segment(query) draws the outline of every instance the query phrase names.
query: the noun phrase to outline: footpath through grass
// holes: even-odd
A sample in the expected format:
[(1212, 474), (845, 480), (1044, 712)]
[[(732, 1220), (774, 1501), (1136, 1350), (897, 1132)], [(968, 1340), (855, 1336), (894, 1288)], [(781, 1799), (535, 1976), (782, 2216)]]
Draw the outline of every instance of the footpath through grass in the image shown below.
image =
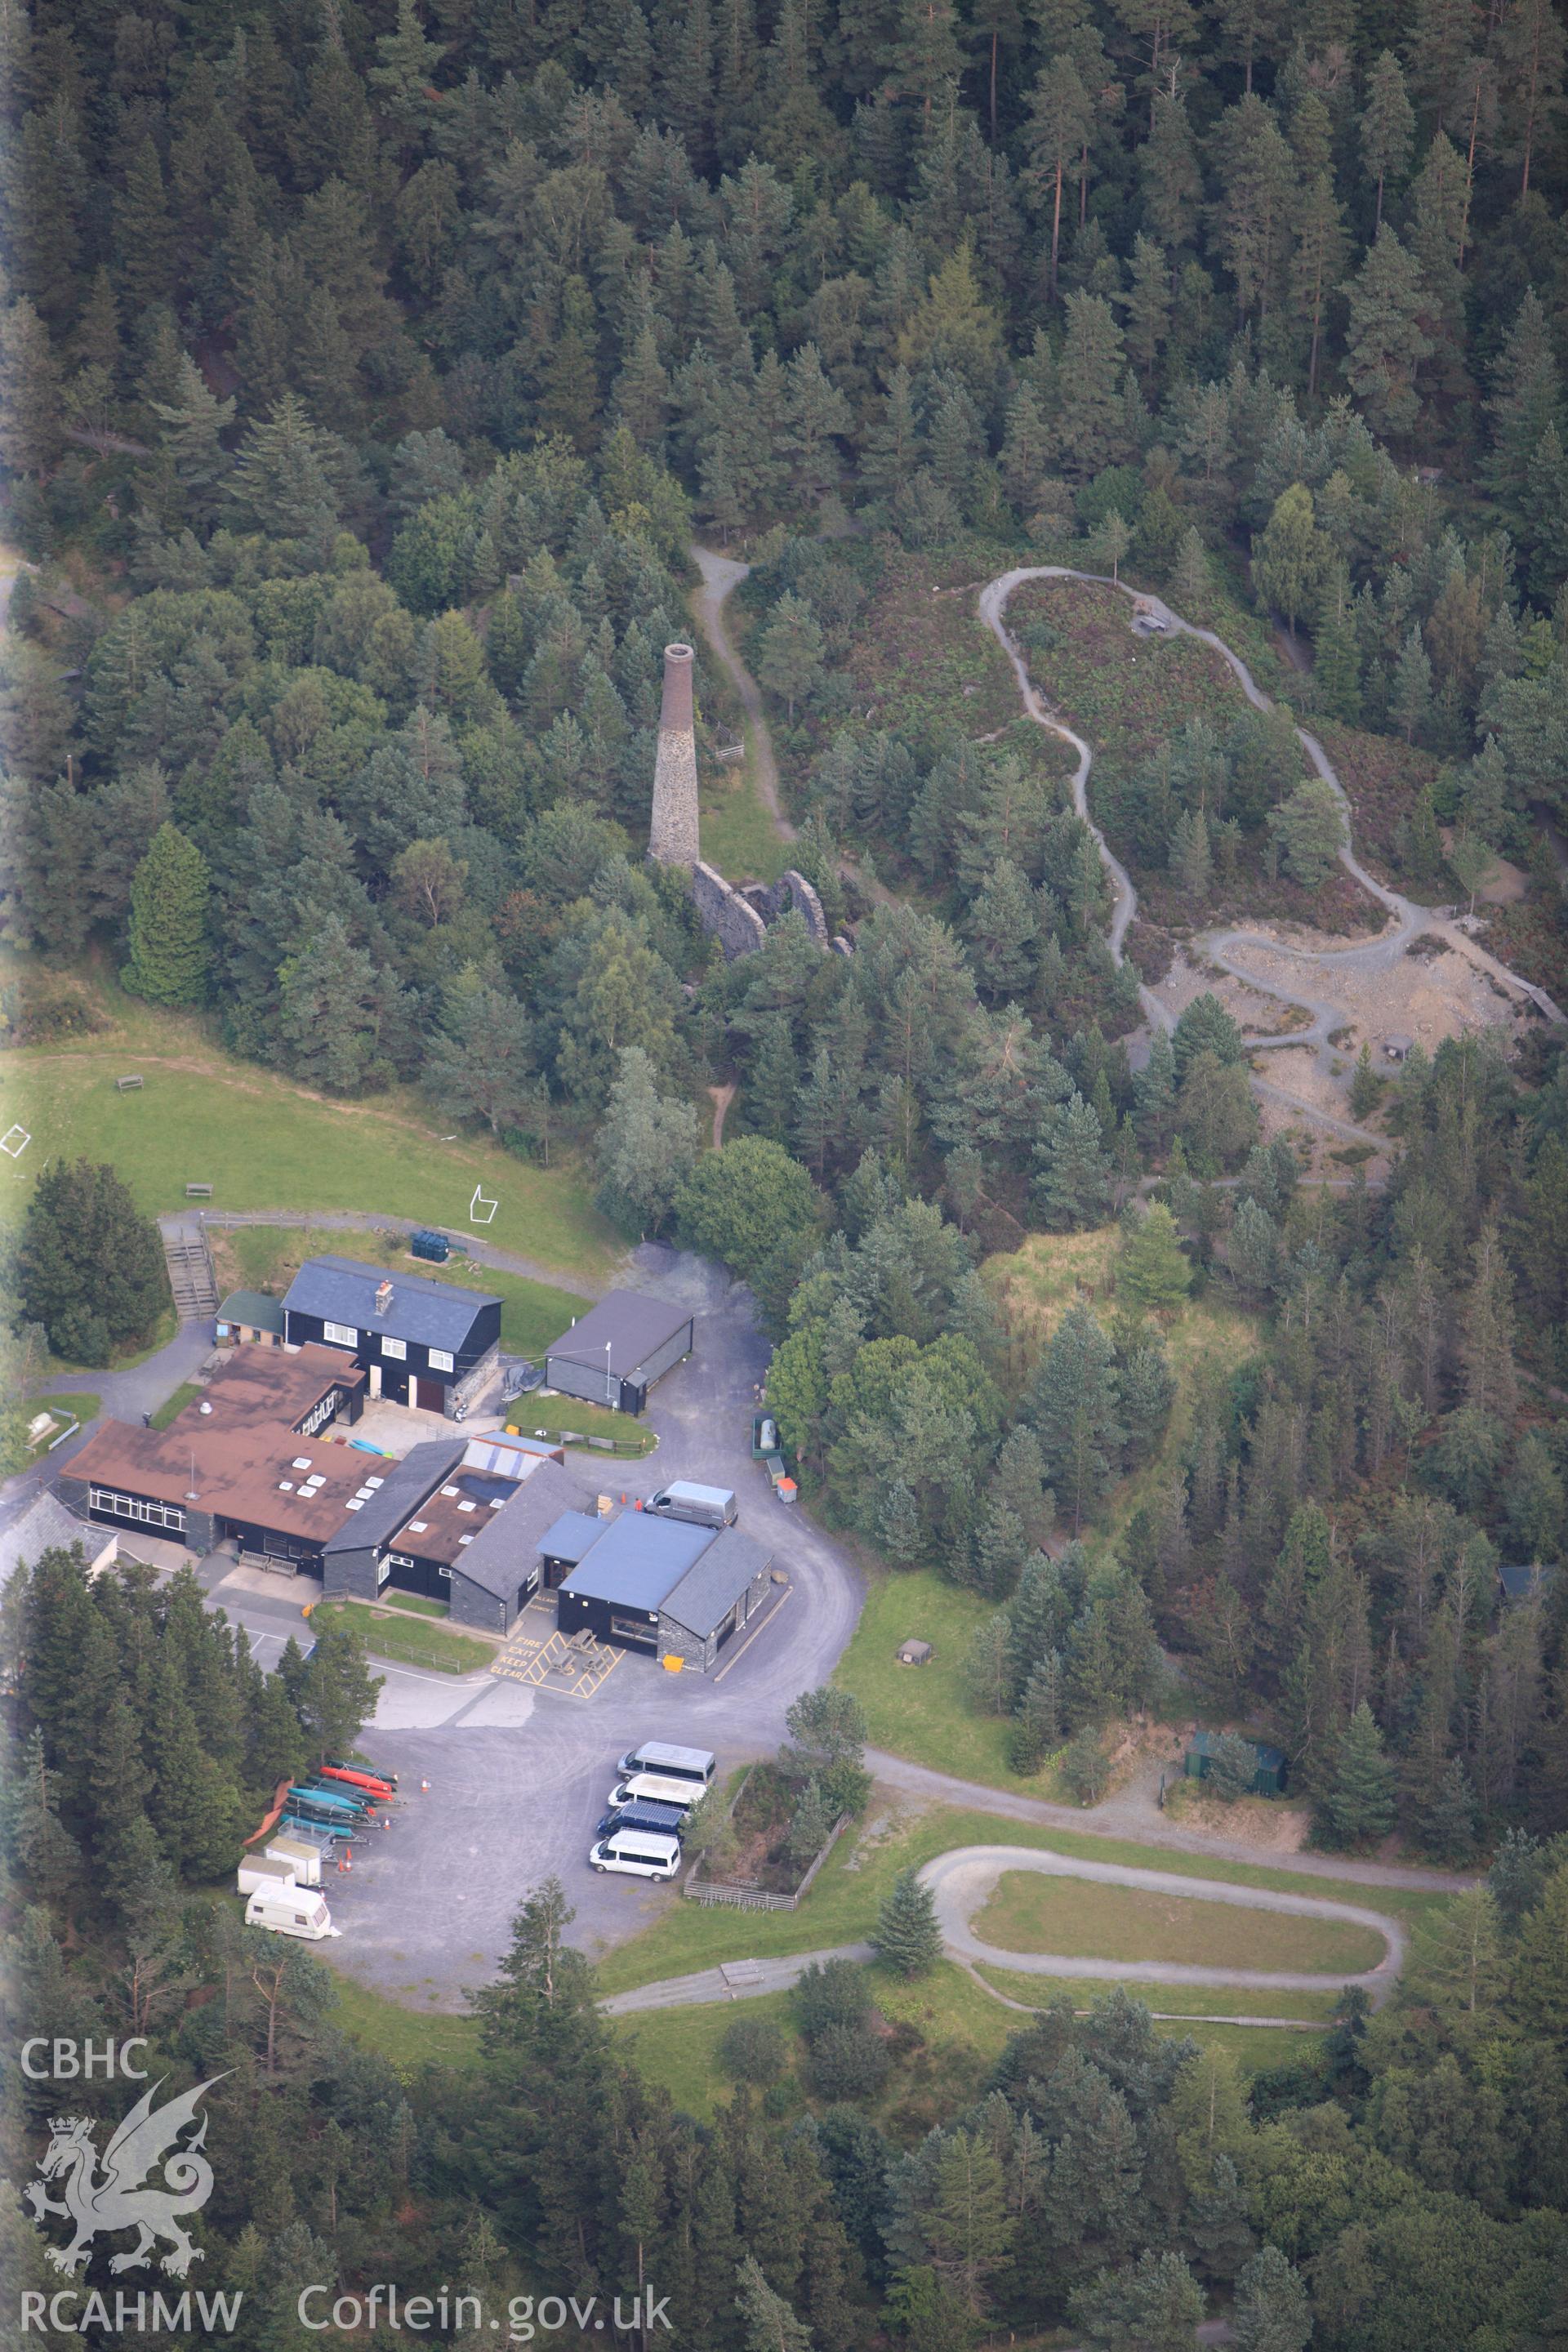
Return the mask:
[[(716, 1966), (721, 1961), (812, 1950), (869, 1938), (882, 1901), (899, 1872), (960, 1846), (1009, 1844), (1229, 1883), (1321, 1896), (1385, 1911), (1410, 1925), (1447, 1899), (1443, 1895), (1412, 1887), (1375, 1887), (1304, 1875), (1266, 1864), (1235, 1864), (1142, 1844), (1005, 1820), (979, 1810), (937, 1808), (910, 1818), (879, 1811), (874, 1800), (869, 1825), (838, 1842), (807, 1898), (797, 1912), (737, 1915), (678, 1899), (640, 1935), (597, 1958), (601, 1988), (609, 1993)], [(1088, 1882), (1070, 1882), (1079, 1892)]]
[(1012, 1952), (1289, 1972), (1317, 1971), (1342, 1978), (1375, 1968), (1384, 1957), (1384, 1941), (1374, 1930), (1346, 1921), (1318, 1919), (1115, 1885), (1042, 1876), (1032, 1871), (1005, 1873), (971, 1926), (982, 1940)]
[(316, 1603), (309, 1622), (314, 1630), (324, 1624), (342, 1624), (360, 1633), (371, 1656), (458, 1675), (472, 1674), (486, 1668), (496, 1646), (481, 1636), (458, 1634), (418, 1616), (385, 1614), (361, 1602), (334, 1601)]
[[(222, 1052), (199, 1020), (140, 1007), (107, 981), (93, 992), (113, 1025), (102, 1034), (58, 1047), (23, 1049), (6, 1056), (7, 1116), (20, 1118), (34, 1134), (30, 1160), (81, 1154), (114, 1164), (147, 1213), (184, 1209), (186, 1182), (212, 1182), (214, 1210), (312, 1209), (384, 1213), (468, 1231), (474, 1189), (499, 1203), (483, 1237), (568, 1274), (606, 1275), (621, 1251), (613, 1231), (593, 1208), (582, 1173), (571, 1163), (547, 1170), (516, 1159), (488, 1139), (468, 1133), (446, 1140), (433, 1111), (411, 1088), (354, 1103), (326, 1099)], [(29, 1184), (5, 1186), (0, 1217), (18, 1218), (31, 1195)], [(121, 1095), (114, 1080), (130, 1073), (142, 1076), (142, 1088)]]
[(303, 1224), (212, 1228), (211, 1241), (221, 1289), (253, 1288), (281, 1297), (306, 1258), (327, 1254), (344, 1255), (499, 1297), (502, 1301), (500, 1345), (507, 1352), (538, 1360), (591, 1302), (579, 1294), (488, 1265), (468, 1265), (458, 1255), (438, 1265), (415, 1258), (404, 1234), (369, 1225), (349, 1229)]

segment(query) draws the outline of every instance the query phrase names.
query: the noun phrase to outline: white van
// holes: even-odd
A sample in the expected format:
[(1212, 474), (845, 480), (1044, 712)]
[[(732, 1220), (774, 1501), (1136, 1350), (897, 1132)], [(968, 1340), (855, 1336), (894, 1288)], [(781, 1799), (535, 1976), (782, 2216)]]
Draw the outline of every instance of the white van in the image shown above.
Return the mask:
[(279, 1836), (268, 1843), (265, 1850), (266, 1857), (286, 1863), (298, 1885), (314, 1887), (321, 1885), (322, 1858), (321, 1848), (293, 1836)]
[(258, 1887), (247, 1901), (244, 1924), (310, 1941), (340, 1937), (341, 1931), (332, 1925), (327, 1905), (321, 1895), (292, 1884), (273, 1884)]
[(607, 1801), (611, 1811), (634, 1802), (653, 1802), (677, 1807), (685, 1811), (697, 1804), (705, 1792), (703, 1785), (692, 1780), (680, 1780), (652, 1772), (638, 1772), (626, 1775), (613, 1790)]
[(616, 1769), (623, 1778), (636, 1774), (649, 1774), (691, 1781), (702, 1789), (711, 1784), (717, 1768), (714, 1753), (648, 1739), (621, 1757)]
[(598, 1873), (613, 1872), (666, 1881), (675, 1878), (681, 1864), (680, 1842), (672, 1835), (621, 1829), (595, 1844), (588, 1856), (591, 1866)]

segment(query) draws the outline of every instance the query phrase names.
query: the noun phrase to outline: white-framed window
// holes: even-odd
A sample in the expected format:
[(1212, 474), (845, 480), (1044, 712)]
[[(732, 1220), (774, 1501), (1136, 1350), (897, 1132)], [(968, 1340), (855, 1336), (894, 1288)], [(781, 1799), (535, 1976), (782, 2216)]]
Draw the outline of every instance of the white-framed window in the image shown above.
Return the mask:
[(437, 1565), (437, 1576), (440, 1580), (451, 1581), (452, 1570), (448, 1567)]
[(428, 1369), (435, 1371), (451, 1372), (454, 1369), (454, 1358), (450, 1351), (431, 1348), (427, 1351)]
[(409, 1570), (416, 1564), (410, 1556), (390, 1551), (385, 1557), (385, 1564), (388, 1569), (395, 1568)]
[(323, 1338), (328, 1342), (353, 1348), (357, 1346), (359, 1335), (356, 1328), (344, 1326), (331, 1321), (325, 1321), (323, 1325)]
[(391, 1556), (385, 1556), (377, 1564), (377, 1577), (378, 1590), (384, 1587), (389, 1581), (393, 1565), (393, 1561)]
[(405, 1343), (402, 1339), (384, 1335), (381, 1340), (381, 1353), (385, 1358), (400, 1360), (405, 1359), (407, 1351)]
[(184, 1532), (186, 1514), (178, 1507), (97, 1486), (89, 1486), (89, 1507), (134, 1522)]

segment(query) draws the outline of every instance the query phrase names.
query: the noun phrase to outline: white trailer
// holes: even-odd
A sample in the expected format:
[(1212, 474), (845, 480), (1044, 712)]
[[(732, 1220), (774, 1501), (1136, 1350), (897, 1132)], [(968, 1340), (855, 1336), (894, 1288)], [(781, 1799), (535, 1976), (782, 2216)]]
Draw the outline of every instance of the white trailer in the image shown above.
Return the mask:
[(342, 1932), (331, 1924), (331, 1914), (323, 1898), (312, 1890), (303, 1889), (290, 1882), (286, 1885), (268, 1882), (251, 1894), (245, 1912), (245, 1925), (308, 1940), (319, 1940), (338, 1937)]
[(295, 1880), (301, 1885), (319, 1887), (322, 1881), (322, 1856), (321, 1847), (292, 1836), (279, 1836), (270, 1841), (265, 1848), (266, 1858), (285, 1862)]
[(298, 1874), (291, 1861), (267, 1855), (247, 1854), (237, 1866), (237, 1892), (247, 1896), (265, 1886), (296, 1885)]

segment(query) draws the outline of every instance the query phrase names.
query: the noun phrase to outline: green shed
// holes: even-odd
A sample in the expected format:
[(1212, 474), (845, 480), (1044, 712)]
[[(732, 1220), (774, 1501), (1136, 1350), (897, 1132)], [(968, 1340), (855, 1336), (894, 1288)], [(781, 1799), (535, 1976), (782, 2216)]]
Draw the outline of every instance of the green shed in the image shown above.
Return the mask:
[[(1250, 1792), (1271, 1798), (1284, 1795), (1288, 1780), (1288, 1763), (1284, 1752), (1265, 1743), (1248, 1742), (1255, 1759), (1255, 1771)], [(1197, 1732), (1184, 1757), (1185, 1776), (1204, 1780), (1209, 1776), (1219, 1735), (1207, 1731)]]

